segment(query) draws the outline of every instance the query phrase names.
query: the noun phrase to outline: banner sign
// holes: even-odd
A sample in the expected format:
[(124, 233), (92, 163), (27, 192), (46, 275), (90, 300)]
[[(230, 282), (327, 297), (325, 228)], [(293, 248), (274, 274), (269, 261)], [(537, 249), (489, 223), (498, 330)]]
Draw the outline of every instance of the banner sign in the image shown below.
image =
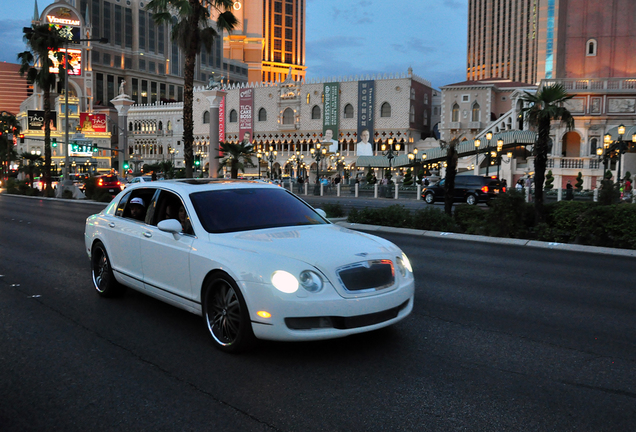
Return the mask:
[(356, 146), (356, 155), (361, 156), (373, 156), (374, 132), (374, 104), (375, 82), (372, 80), (358, 82), (358, 117), (357, 132), (358, 142)]
[(253, 125), (253, 91), (252, 87), (247, 89), (241, 89), (239, 96), (239, 141), (246, 139), (251, 142), (252, 141)]
[(225, 104), (226, 98), (224, 95), (219, 105), (219, 143), (224, 142), (225, 142)]
[(81, 128), (83, 133), (90, 132), (107, 132), (106, 119), (106, 114), (95, 114), (89, 115), (89, 113), (80, 113), (80, 122)]
[[(28, 130), (44, 130), (44, 110), (27, 110), (28, 120)], [(54, 131), (58, 129), (56, 127), (57, 121), (57, 111), (50, 111), (50, 130)]]
[(338, 81), (333, 83), (324, 83), (323, 91), (324, 93), (324, 100), (323, 109), (324, 113), (323, 118), (323, 137), (325, 136), (327, 130), (331, 130), (335, 139), (337, 140), (339, 136), (339, 85)]
[[(68, 74), (77, 76), (81, 75), (82, 69), (82, 53), (81, 49), (68, 49), (68, 53), (66, 54), (68, 57), (70, 67), (68, 70)], [(56, 55), (53, 51), (49, 51), (49, 58), (53, 64), (49, 68), (49, 73), (58, 74), (60, 73), (60, 63), (64, 64), (66, 58), (62, 56), (61, 63), (58, 59)], [(66, 52), (66, 49), (61, 48), (57, 51), (63, 54)]]

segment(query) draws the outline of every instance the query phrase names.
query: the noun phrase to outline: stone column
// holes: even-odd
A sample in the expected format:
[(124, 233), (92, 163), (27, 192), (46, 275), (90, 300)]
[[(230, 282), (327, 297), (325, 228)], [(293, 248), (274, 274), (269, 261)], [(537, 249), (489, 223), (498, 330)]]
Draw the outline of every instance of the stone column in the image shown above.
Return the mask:
[(219, 108), (223, 97), (227, 94), (225, 91), (218, 89), (213, 89), (209, 90), (205, 90), (201, 92), (207, 99), (210, 105), (210, 124), (209, 159), (209, 174), (210, 178), (218, 178), (219, 159), (217, 159), (219, 143)]
[(120, 174), (123, 174), (123, 168), (124, 162), (128, 154), (127, 147), (127, 114), (130, 108), (135, 102), (128, 95), (122, 93), (110, 101), (116, 108), (118, 115), (118, 126), (121, 139), (118, 139), (118, 167)]

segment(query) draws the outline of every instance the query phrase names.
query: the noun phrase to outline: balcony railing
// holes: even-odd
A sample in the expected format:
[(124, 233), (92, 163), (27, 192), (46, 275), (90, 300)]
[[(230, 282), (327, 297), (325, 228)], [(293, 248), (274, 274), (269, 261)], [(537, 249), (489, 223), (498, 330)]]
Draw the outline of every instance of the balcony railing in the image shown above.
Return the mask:
[(566, 90), (578, 91), (576, 90), (603, 92), (632, 93), (636, 91), (636, 79), (630, 78), (607, 78), (605, 79), (559, 79), (543, 80), (542, 85), (546, 86), (559, 83), (563, 85)]

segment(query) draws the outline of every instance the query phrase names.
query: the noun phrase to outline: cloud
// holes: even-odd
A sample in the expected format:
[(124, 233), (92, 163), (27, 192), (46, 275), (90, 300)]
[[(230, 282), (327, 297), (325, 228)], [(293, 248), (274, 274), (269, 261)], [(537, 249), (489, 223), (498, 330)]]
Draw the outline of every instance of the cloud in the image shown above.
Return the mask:
[(22, 33), (22, 28), (29, 25), (29, 21), (9, 20), (0, 20), (0, 38), (3, 42), (3, 47), (0, 51), (0, 62), (18, 63), (17, 54), (26, 50), (26, 47), (22, 39), (23, 31)]

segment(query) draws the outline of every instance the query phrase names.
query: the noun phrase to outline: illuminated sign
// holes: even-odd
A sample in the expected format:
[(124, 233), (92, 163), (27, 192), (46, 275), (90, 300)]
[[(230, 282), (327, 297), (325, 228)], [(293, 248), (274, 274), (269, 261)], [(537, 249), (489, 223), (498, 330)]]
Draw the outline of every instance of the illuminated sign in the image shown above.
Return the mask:
[[(27, 110), (28, 120), (28, 130), (44, 130), (44, 111), (40, 110)], [(50, 113), (50, 130), (54, 131), (58, 130), (56, 128), (57, 112), (52, 110)]]
[[(82, 63), (82, 56), (81, 58), (82, 51), (79, 49), (68, 49), (69, 65), (73, 68), (68, 70), (69, 75), (81, 75)], [(49, 51), (49, 57), (53, 64), (49, 69), (49, 73), (59, 74), (60, 64), (57, 58), (53, 51)], [(64, 53), (66, 50), (62, 48), (58, 52)], [(65, 58), (66, 57), (62, 57), (62, 64), (64, 64)]]
[(106, 114), (98, 114), (80, 113), (80, 123), (82, 132), (107, 132), (106, 123)]
[(93, 145), (92, 140), (82, 139), (76, 139), (68, 145), (69, 156), (74, 157), (89, 157), (93, 156)]
[(80, 26), (80, 21), (75, 19), (73, 19), (59, 18), (55, 16), (47, 15), (48, 22), (54, 24), (58, 24), (74, 26)]
[(81, 22), (80, 20), (71, 9), (64, 7), (57, 7), (59, 8), (52, 9), (47, 16), (48, 23), (53, 24), (58, 24), (72, 26), (80, 26)]

